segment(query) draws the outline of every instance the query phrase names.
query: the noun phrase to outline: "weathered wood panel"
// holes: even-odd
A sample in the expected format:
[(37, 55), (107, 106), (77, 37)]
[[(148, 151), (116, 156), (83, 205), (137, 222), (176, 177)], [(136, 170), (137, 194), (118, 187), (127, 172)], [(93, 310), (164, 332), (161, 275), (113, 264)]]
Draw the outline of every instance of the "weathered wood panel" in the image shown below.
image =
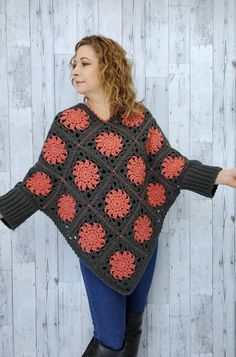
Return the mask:
[[(69, 61), (74, 52), (74, 46), (82, 37), (92, 34), (103, 34), (119, 42), (127, 52), (127, 56), (133, 63), (133, 77), (139, 100), (143, 99), (157, 120), (173, 147), (192, 159), (198, 159), (204, 163), (230, 168), (235, 167), (235, 76), (236, 72), (231, 62), (236, 59), (236, 0), (135, 0), (56, 1), (0, 0), (0, 195), (4, 194), (18, 181), (22, 179), (29, 167), (37, 160), (43, 142), (54, 116), (57, 112), (82, 100), (71, 84)], [(138, 357), (234, 357), (236, 352), (235, 303), (235, 192), (230, 187), (220, 186), (213, 200), (188, 191), (183, 190), (166, 217), (159, 240), (158, 258), (145, 312), (139, 353)], [(51, 221), (42, 212), (38, 212), (14, 232), (0, 224), (0, 357), (49, 357), (80, 356), (91, 339), (93, 329), (86, 292), (81, 273), (78, 259)]]

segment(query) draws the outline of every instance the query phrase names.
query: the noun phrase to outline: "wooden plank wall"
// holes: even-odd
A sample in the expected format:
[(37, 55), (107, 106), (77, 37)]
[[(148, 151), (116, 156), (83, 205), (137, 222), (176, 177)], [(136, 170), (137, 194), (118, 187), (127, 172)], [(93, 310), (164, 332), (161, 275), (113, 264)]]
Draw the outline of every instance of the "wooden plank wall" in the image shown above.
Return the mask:
[[(38, 157), (46, 134), (56, 113), (81, 101), (70, 81), (69, 60), (73, 54), (76, 42), (84, 36), (91, 34), (103, 34), (119, 42), (127, 51), (127, 56), (134, 60), (133, 74), (139, 100), (143, 98), (174, 147), (190, 158), (200, 160), (204, 163), (230, 168), (235, 167), (235, 71), (231, 62), (236, 59), (236, 0), (108, 0), (80, 1), (0, 0), (0, 194), (4, 194), (20, 180)], [(220, 186), (213, 200), (184, 189), (167, 215), (160, 238), (157, 263), (145, 313), (139, 357), (235, 357), (235, 191), (227, 186)], [(84, 284), (82, 280), (78, 259), (49, 219), (39, 211), (13, 232), (0, 224), (0, 357), (76, 357), (82, 354), (90, 340), (93, 330)]]

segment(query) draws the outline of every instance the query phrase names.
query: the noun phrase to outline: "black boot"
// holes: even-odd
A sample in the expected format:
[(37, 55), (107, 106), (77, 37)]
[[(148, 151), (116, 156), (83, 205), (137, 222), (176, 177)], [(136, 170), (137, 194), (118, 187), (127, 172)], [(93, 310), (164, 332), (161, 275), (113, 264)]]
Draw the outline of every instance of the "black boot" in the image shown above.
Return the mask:
[(127, 312), (126, 317), (126, 324), (125, 339), (125, 343), (123, 348), (119, 356), (122, 357), (136, 357), (138, 353), (139, 345), (141, 337), (142, 331), (142, 325), (144, 310), (141, 312)]
[(137, 357), (139, 346), (142, 330), (142, 323), (144, 311), (140, 312), (127, 312), (126, 317), (126, 326), (124, 344), (120, 350), (114, 350), (103, 345), (97, 340), (93, 337), (90, 342), (85, 351), (82, 357), (124, 357)]
[[(118, 357), (123, 356), (122, 352), (124, 347), (124, 343), (120, 350), (115, 350), (101, 344), (98, 340), (93, 337), (92, 338), (85, 351), (82, 356), (83, 357)], [(130, 355), (123, 355), (128, 357)]]

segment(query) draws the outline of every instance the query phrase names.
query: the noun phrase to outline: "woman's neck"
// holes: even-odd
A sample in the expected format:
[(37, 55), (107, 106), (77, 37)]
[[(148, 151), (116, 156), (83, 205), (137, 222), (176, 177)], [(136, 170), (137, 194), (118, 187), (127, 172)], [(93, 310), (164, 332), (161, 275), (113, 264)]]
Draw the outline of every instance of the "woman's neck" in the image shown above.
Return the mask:
[(99, 101), (95, 102), (95, 101), (87, 99), (86, 104), (89, 108), (90, 108), (101, 117), (104, 118), (109, 118), (112, 114), (113, 113), (111, 109), (111, 105), (106, 101)]

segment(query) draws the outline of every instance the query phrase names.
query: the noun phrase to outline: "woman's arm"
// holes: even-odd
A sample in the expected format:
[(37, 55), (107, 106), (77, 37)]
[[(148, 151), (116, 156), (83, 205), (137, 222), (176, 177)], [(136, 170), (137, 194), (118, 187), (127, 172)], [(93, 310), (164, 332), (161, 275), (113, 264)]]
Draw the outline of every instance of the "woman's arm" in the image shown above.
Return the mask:
[[(44, 172), (41, 173), (37, 167), (38, 158), (36, 163), (30, 168), (21, 181), (17, 182), (14, 187), (0, 197), (0, 217), (1, 223), (3, 223), (10, 229), (14, 230), (39, 209), (43, 201), (42, 201), (46, 196), (43, 194), (38, 196), (34, 194), (29, 189), (27, 185), (27, 181), (31, 179), (36, 173), (40, 172), (39, 179), (36, 175), (36, 180), (40, 180), (43, 174), (44, 176)], [(44, 144), (54, 130), (58, 116), (62, 112), (58, 112), (55, 116), (50, 128), (44, 141)], [(42, 147), (39, 158), (43, 155), (43, 147)]]
[(216, 178), (215, 184), (218, 184), (227, 185), (233, 188), (236, 188), (236, 168), (231, 168), (233, 169), (225, 169), (219, 172), (218, 176)]
[(216, 180), (222, 177), (219, 173), (224, 169), (219, 166), (208, 165), (196, 159), (190, 159), (184, 155), (172, 146), (150, 111), (148, 111), (148, 116), (151, 124), (148, 130), (146, 146), (146, 150), (149, 156), (149, 161), (152, 170), (160, 175), (162, 179), (166, 180), (175, 187), (180, 190), (189, 190), (202, 195), (206, 197), (213, 198), (218, 186)]

